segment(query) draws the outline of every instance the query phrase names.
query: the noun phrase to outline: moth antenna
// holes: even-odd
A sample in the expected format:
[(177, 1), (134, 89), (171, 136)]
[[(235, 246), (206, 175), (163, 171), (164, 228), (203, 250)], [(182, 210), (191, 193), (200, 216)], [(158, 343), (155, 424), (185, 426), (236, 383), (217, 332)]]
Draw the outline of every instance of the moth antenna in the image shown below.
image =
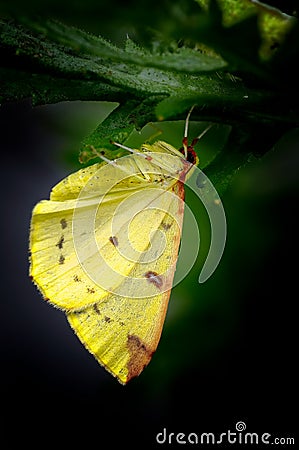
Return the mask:
[(194, 138), (191, 144), (191, 147), (194, 147), (201, 138), (215, 125), (213, 124), (211, 124), (203, 130), (196, 138)]
[(111, 165), (116, 166), (118, 167), (115, 161), (113, 160), (111, 160), (106, 157), (100, 152), (97, 151), (94, 146), (91, 145), (90, 147), (91, 149), (94, 154), (105, 162)]
[(199, 137), (198, 135), (196, 139), (199, 140), (212, 128), (214, 124), (210, 124), (206, 129), (204, 129), (202, 133), (200, 133)]
[[(122, 166), (118, 165), (116, 161), (115, 160), (111, 160), (109, 159), (99, 152), (92, 146), (91, 147), (92, 151), (101, 159), (106, 162), (106, 163), (111, 165), (122, 171), (128, 175), (130, 175), (132, 176), (131, 172), (123, 168)], [(136, 174), (133, 175), (133, 176), (143, 181), (145, 179)], [(142, 155), (144, 156), (143, 153)]]
[(185, 122), (185, 127), (183, 141), (182, 141), (184, 152), (185, 157), (187, 160), (188, 148), (188, 134), (189, 122), (191, 114), (195, 106), (194, 104), (190, 109), (187, 115)]
[(190, 117), (193, 110), (195, 106), (194, 104), (190, 109), (188, 113), (185, 121), (185, 125), (184, 136), (186, 139), (188, 136), (188, 130)]
[(136, 150), (119, 143), (115, 142), (116, 141), (111, 141), (111, 145), (112, 144), (118, 147), (128, 151), (131, 153), (141, 156), (145, 158), (147, 158), (145, 157), (147, 156), (142, 153)]

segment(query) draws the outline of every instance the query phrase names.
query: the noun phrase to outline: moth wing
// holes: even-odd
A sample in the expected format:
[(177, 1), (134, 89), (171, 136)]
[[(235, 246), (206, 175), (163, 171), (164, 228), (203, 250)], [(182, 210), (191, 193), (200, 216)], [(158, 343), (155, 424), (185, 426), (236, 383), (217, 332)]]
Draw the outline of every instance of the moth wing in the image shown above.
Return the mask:
[[(30, 238), (31, 261), (30, 274), (45, 298), (55, 305), (65, 310), (78, 310), (95, 303), (104, 298), (119, 285), (124, 289), (123, 279), (128, 276), (140, 258), (136, 255), (128, 261), (128, 244), (127, 225), (137, 204), (141, 212), (156, 202), (162, 211), (168, 209), (170, 200), (165, 194), (178, 184), (176, 179), (167, 180), (160, 177), (159, 183), (164, 183), (162, 188), (154, 179), (143, 179), (140, 175), (140, 166), (144, 172), (153, 170), (152, 164), (143, 159), (136, 164), (136, 157), (126, 157), (118, 169), (111, 165), (95, 165), (72, 174), (53, 188), (49, 201), (43, 201), (36, 205), (32, 216)], [(134, 243), (135, 249), (140, 255), (149, 247), (151, 234), (158, 229), (164, 214), (155, 214), (153, 208), (146, 212), (147, 219), (137, 214), (129, 231), (130, 242)], [(124, 213), (119, 212), (118, 206), (125, 201), (126, 208)], [(116, 225), (112, 231), (111, 222), (114, 217)], [(97, 274), (101, 274), (102, 282), (98, 283)], [(95, 226), (89, 234), (87, 226)], [(119, 237), (114, 237), (119, 231)], [(119, 249), (114, 243), (119, 243)]]
[[(173, 197), (173, 201), (169, 203), (167, 212), (164, 211), (164, 217), (152, 238), (152, 247), (160, 246), (161, 233), (165, 234), (165, 245), (160, 256), (154, 260), (148, 260), (148, 254), (143, 256), (130, 274), (129, 278), (124, 282), (125, 290), (129, 296), (109, 295), (101, 301), (80, 311), (66, 314), (69, 322), (81, 341), (100, 363), (122, 383), (126, 384), (132, 378), (138, 376), (149, 362), (158, 345), (163, 327), (173, 280), (180, 240), (181, 229), (183, 217), (182, 199), (184, 192), (183, 185), (176, 184), (175, 188), (177, 197)], [(152, 290), (154, 295), (144, 298), (144, 286), (141, 282), (145, 281)]]
[(158, 345), (166, 313), (170, 291), (147, 299), (131, 299), (124, 297), (112, 296), (100, 303), (89, 307), (84, 310), (67, 314), (68, 321), (85, 347), (93, 354), (97, 361), (118, 379), (122, 384), (126, 384), (131, 378), (138, 376), (149, 362)]

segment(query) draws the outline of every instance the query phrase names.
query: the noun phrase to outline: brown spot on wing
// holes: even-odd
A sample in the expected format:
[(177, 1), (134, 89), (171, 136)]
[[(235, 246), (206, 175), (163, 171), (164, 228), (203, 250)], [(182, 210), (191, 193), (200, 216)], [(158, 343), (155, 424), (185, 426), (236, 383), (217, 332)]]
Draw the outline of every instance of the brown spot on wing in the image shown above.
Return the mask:
[(170, 229), (172, 225), (171, 223), (162, 222), (161, 225), (162, 228), (166, 231)]
[(94, 304), (93, 307), (95, 312), (100, 315), (101, 313), (99, 309), (97, 304)]
[(127, 382), (133, 378), (139, 375), (148, 364), (150, 361), (154, 352), (152, 349), (148, 348), (146, 344), (136, 335), (128, 335), (127, 344), (128, 349), (130, 354), (130, 358), (127, 365), (128, 371)]
[(109, 240), (116, 248), (118, 245), (118, 240), (116, 236), (111, 236), (110, 235)]
[(62, 255), (60, 255), (59, 262), (59, 264), (64, 264), (65, 260), (65, 257)]
[(60, 223), (63, 230), (64, 229), (67, 227), (67, 223), (66, 219), (62, 218), (64, 219), (61, 219)]
[(95, 289), (93, 288), (91, 288), (87, 287), (87, 293), (94, 294), (95, 293)]
[(163, 285), (163, 281), (161, 276), (159, 276), (156, 272), (152, 271), (147, 271), (149, 272), (145, 273), (145, 277), (147, 278), (149, 282), (154, 284), (157, 288), (161, 289)]
[(56, 245), (59, 249), (62, 249), (64, 241), (64, 236), (62, 235), (60, 239)]

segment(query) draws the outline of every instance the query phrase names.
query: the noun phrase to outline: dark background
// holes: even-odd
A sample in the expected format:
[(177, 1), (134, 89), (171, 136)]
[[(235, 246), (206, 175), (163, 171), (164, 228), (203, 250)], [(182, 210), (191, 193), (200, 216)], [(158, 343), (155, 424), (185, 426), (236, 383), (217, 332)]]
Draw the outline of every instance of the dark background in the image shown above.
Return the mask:
[[(59, 108), (49, 107), (31, 109), (29, 101), (18, 104), (3, 105), (0, 109), (0, 132), (2, 197), (1, 236), (3, 242), (1, 319), (1, 381), (2, 439), (7, 448), (26, 444), (42, 448), (49, 444), (70, 446), (80, 442), (100, 448), (128, 446), (135, 448), (156, 447), (155, 437), (165, 426), (168, 432), (220, 433), (234, 430), (236, 421), (245, 421), (248, 432), (271, 433), (273, 437), (295, 436), (295, 413), (297, 339), (298, 231), (297, 213), (299, 185), (298, 166), (299, 131), (295, 130), (284, 137), (262, 161), (255, 161), (239, 172), (230, 188), (223, 197), (228, 226), (227, 244), (223, 258), (215, 274), (203, 286), (197, 283), (199, 269), (196, 265), (186, 279), (174, 289), (161, 341), (152, 361), (141, 376), (126, 386), (122, 386), (101, 368), (75, 337), (62, 313), (46, 304), (28, 277), (28, 240), (31, 211), (36, 202), (47, 197), (52, 186), (74, 169), (69, 154), (76, 154), (81, 139), (108, 113), (108, 105), (74, 103)], [(91, 29), (96, 25), (93, 19)]]

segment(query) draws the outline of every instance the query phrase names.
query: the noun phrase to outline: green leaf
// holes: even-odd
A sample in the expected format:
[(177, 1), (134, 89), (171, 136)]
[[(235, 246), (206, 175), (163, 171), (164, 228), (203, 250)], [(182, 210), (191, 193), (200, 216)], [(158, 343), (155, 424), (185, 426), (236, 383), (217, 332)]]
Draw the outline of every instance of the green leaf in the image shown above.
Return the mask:
[(167, 4), (162, 1), (161, 14), (151, 21), (158, 28), (150, 32), (145, 23), (149, 14), (145, 11), (137, 26), (141, 32), (132, 39), (126, 38), (123, 46), (116, 46), (103, 38), (50, 19), (36, 21), (28, 18), (17, 21), (0, 20), (0, 50), (1, 102), (31, 98), (33, 105), (68, 100), (104, 100), (120, 104), (83, 142), (81, 150), (81, 159), (87, 162), (102, 150), (110, 160), (127, 153), (112, 145), (111, 140), (123, 143), (147, 123), (159, 119), (184, 119), (191, 106), (196, 105), (191, 119), (233, 126), (228, 144), (205, 168), (216, 184), (224, 188), (239, 168), (252, 158), (253, 150), (261, 156), (285, 131), (297, 125), (299, 120), (298, 84), (299, 28), (296, 20), (260, 2), (245, 0), (199, 0), (186, 3), (178, 1)]
[(208, 9), (208, 14), (196, 14), (188, 27), (183, 23), (177, 28), (176, 37), (183, 33), (185, 37), (189, 37), (195, 42), (199, 42), (213, 49), (227, 61), (229, 71), (237, 71), (247, 78), (253, 76), (269, 84), (274, 84), (277, 80), (271, 69), (270, 65), (265, 63), (273, 58), (277, 49), (283, 42), (297, 22), (295, 18), (282, 13), (278, 10), (256, 1), (240, 0), (212, 0), (206, 1), (196, 0)]
[(141, 103), (135, 100), (127, 102), (119, 106), (82, 142), (80, 153), (80, 162), (87, 163), (92, 159), (98, 157), (99, 152), (109, 159), (113, 159), (118, 158), (128, 153), (128, 152), (112, 144), (111, 141), (119, 143), (124, 143), (134, 131), (141, 128), (148, 122), (155, 119), (152, 107), (152, 103), (158, 100), (152, 99)]
[[(75, 46), (79, 52), (82, 46), (86, 50), (86, 41), (78, 48), (78, 40), (74, 36), (73, 49), (51, 41), (40, 35), (33, 35), (22, 27), (1, 21), (1, 45), (5, 55), (5, 66), (9, 72), (2, 71), (2, 75), (6, 89), (11, 86), (12, 80), (16, 86), (14, 98), (21, 98), (22, 89), (18, 89), (19, 79), (31, 78), (31, 85), (33, 80), (27, 72), (36, 73), (34, 80), (38, 82), (34, 92), (40, 89), (57, 91), (55, 84), (55, 79), (63, 79), (82, 80), (82, 90), (84, 90), (86, 82), (96, 80), (111, 94), (110, 101), (118, 101), (117, 96), (113, 97), (112, 92), (108, 86), (117, 88), (117, 93), (121, 89), (143, 98), (159, 94), (169, 95), (179, 90), (194, 89), (189, 83), (186, 76), (176, 71), (168, 70), (169, 66), (174, 65), (175, 58), (178, 66), (188, 68), (188, 61), (194, 61), (191, 57), (191, 50), (186, 49), (181, 61), (180, 55), (158, 56), (154, 58), (158, 63), (148, 68), (149, 61), (154, 59), (152, 55), (150, 59), (145, 57), (142, 59), (140, 52), (132, 54), (132, 49), (127, 52), (112, 46), (101, 39), (96, 38), (99, 45), (96, 53), (102, 53), (102, 57), (92, 57), (84, 53), (74, 53)], [(218, 58), (210, 58), (210, 60), (221, 62), (214, 64), (211, 68), (223, 66), (223, 62)], [(207, 57), (198, 52), (192, 51), (197, 55), (201, 55), (205, 60), (204, 69), (207, 69)], [(15, 72), (15, 79), (11, 78), (11, 69), (17, 69), (19, 73)], [(196, 61), (200, 59), (196, 59), (192, 70), (196, 71), (199, 67)], [(50, 75), (53, 81), (49, 83), (49, 78), (45, 80), (43, 74)], [(165, 65), (167, 70), (163, 70), (155, 67)], [(129, 59), (137, 62), (128, 64)], [(104, 98), (94, 98), (102, 101)], [(71, 39), (71, 33), (67, 39)]]
[(18, 101), (30, 98), (33, 106), (55, 103), (62, 101), (83, 100), (122, 101), (127, 100), (127, 93), (120, 88), (117, 88), (103, 82), (86, 80), (83, 84), (81, 80), (61, 77), (56, 77), (52, 75), (31, 73), (14, 69), (0, 67), (0, 102), (11, 101)]
[(78, 29), (64, 25), (56, 21), (48, 20), (42, 24), (32, 22), (27, 19), (25, 22), (31, 29), (52, 41), (53, 41), (86, 56), (103, 58), (133, 64), (144, 67), (150, 67), (175, 70), (180, 72), (205, 72), (223, 69), (227, 64), (220, 56), (216, 55), (211, 56), (198, 49), (173, 47), (172, 52), (168, 51), (151, 53), (148, 50), (137, 45), (127, 36), (124, 49), (116, 47), (101, 37), (95, 36)]
[[(286, 36), (289, 32), (295, 21), (294, 17), (292, 17), (282, 12), (278, 9), (257, 0), (218, 0), (217, 2), (221, 11), (222, 23), (224, 27), (230, 27), (247, 19), (254, 16), (258, 17), (258, 27), (260, 34), (262, 45), (259, 52), (261, 57), (266, 59), (273, 56), (273, 50), (275, 51), (276, 46), (283, 42)], [(196, 0), (206, 11), (209, 9), (209, 5), (214, 3), (209, 0)]]

